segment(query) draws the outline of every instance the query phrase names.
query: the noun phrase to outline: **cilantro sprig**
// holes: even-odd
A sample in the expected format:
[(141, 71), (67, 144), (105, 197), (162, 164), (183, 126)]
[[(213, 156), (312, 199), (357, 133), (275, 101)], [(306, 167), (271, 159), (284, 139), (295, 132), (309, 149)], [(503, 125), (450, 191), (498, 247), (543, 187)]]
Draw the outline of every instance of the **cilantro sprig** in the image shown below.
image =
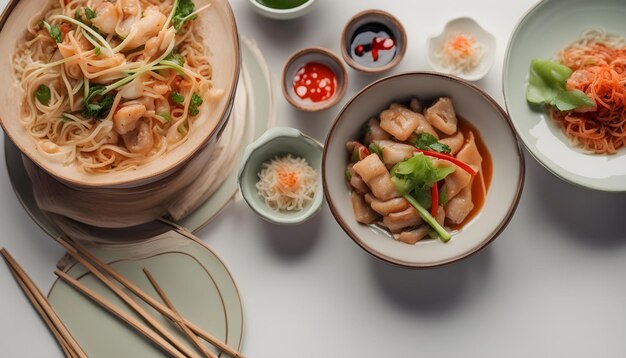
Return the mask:
[(43, 18), (40, 23), (40, 27), (45, 28), (50, 36), (50, 37), (54, 39), (56, 43), (61, 43), (62, 41), (62, 33), (59, 26), (57, 25), (52, 25), (44, 20)]

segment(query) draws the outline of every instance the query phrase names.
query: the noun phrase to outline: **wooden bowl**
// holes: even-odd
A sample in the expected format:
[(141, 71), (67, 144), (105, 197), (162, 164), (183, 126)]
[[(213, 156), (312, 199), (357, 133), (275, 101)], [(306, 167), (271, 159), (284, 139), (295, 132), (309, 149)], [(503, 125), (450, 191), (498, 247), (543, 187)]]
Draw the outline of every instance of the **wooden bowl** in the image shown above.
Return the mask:
[(208, 143), (215, 140), (224, 126), (231, 110), (240, 69), (240, 55), (238, 33), (232, 10), (227, 0), (194, 0), (197, 8), (209, 3), (213, 4), (206, 10), (201, 12), (197, 21), (209, 52), (210, 61), (213, 68), (213, 82), (215, 88), (224, 90), (224, 94), (217, 100), (204, 104), (196, 121), (198, 125), (185, 143), (174, 149), (160, 158), (131, 171), (96, 174), (90, 174), (80, 170), (75, 166), (53, 161), (39, 152), (35, 141), (20, 122), (21, 109), (20, 105), (24, 93), (14, 75), (12, 62), (14, 53), (18, 45), (25, 40), (27, 24), (48, 8), (49, 0), (11, 0), (0, 19), (0, 51), (6, 55), (0, 57), (0, 76), (8, 83), (0, 88), (0, 123), (7, 134), (20, 150), (45, 171), (67, 184), (86, 188), (103, 187), (134, 187), (147, 184), (167, 176), (187, 162), (202, 148)]

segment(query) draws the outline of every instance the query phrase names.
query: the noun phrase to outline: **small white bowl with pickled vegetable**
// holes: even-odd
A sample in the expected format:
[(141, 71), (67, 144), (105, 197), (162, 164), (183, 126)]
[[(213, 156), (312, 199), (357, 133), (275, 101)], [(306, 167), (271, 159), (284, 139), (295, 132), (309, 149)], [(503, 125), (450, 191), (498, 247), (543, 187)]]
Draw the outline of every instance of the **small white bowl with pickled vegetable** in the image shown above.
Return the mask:
[(238, 172), (237, 179), (242, 196), (251, 209), (262, 218), (272, 223), (287, 225), (296, 225), (307, 220), (319, 211), (323, 202), (323, 195), (321, 175), (321, 159), (323, 148), (321, 143), (293, 128), (283, 127), (275, 127), (268, 130), (254, 142), (247, 146), (244, 152)]
[(524, 159), (508, 115), (491, 97), (475, 85), (453, 76), (428, 72), (410, 72), (386, 77), (367, 86), (345, 105), (333, 124), (325, 143), (322, 168), (325, 198), (334, 217), (351, 239), (369, 253), (387, 262), (410, 268), (423, 268), (439, 266), (460, 260), (484, 248), (503, 231), (517, 207), (524, 183)]

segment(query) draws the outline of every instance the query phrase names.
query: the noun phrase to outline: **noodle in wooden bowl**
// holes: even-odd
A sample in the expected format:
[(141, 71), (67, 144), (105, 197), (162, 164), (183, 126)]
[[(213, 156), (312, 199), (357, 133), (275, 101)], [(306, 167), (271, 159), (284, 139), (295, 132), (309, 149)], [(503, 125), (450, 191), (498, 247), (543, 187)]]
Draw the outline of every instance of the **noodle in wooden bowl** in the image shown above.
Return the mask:
[(110, 2), (98, 0), (48, 1), (15, 1), (10, 3), (0, 23), (4, 29), (0, 34), (0, 49), (10, 55), (0, 59), (2, 77), (13, 81), (1, 90), (0, 117), (2, 126), (11, 139), (35, 164), (66, 184), (87, 188), (138, 187), (169, 176), (220, 135), (232, 106), (240, 65), (238, 35), (232, 12), (227, 0), (121, 0)]

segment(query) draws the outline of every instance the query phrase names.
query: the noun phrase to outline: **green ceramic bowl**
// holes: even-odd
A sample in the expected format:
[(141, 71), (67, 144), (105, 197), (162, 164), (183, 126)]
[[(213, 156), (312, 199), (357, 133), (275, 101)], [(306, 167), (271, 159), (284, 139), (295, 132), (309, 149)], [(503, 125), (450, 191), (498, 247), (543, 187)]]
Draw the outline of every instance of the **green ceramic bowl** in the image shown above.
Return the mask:
[[(323, 149), (322, 144), (294, 128), (276, 127), (268, 130), (258, 139), (247, 147), (243, 156), (238, 173), (238, 183), (243, 197), (252, 210), (265, 220), (273, 223), (291, 225), (300, 223), (305, 221), (320, 210), (323, 200), (323, 194), (321, 174), (321, 160)], [(259, 181), (258, 174), (264, 162), (278, 156), (283, 156), (289, 154), (304, 158), (318, 173), (317, 186), (313, 202), (300, 211), (276, 211), (269, 208), (259, 194), (255, 184)]]

